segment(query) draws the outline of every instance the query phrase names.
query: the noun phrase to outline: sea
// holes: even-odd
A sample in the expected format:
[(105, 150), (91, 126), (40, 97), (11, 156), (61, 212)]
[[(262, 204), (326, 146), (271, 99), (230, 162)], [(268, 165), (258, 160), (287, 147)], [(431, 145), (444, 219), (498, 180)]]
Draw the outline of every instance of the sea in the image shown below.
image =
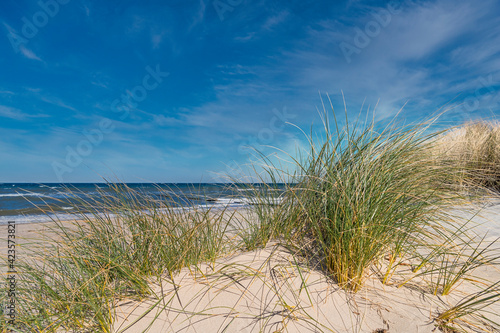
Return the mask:
[[(116, 186), (127, 187), (126, 193), (136, 193), (138, 197), (165, 203), (182, 209), (205, 208), (213, 209), (249, 206), (252, 202), (251, 196), (259, 186), (268, 188), (262, 184), (222, 184), (206, 183), (202, 184), (172, 183), (153, 184), (149, 183), (131, 183), (123, 184), (101, 183), (0, 183), (0, 225), (13, 221), (20, 223), (46, 222), (56, 218), (60, 220), (68, 220), (75, 219), (75, 215), (88, 213), (86, 206), (81, 204), (82, 200), (100, 203), (105, 199), (117, 195)], [(284, 185), (278, 185), (276, 191), (277, 197), (282, 191)]]

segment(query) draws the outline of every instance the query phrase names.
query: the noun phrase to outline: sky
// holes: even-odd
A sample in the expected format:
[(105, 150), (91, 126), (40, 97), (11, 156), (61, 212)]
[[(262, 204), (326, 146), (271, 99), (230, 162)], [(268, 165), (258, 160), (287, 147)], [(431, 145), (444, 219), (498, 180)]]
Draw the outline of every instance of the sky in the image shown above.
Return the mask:
[(498, 118), (500, 111), (500, 2), (492, 0), (476, 1), (450, 0), (421, 1), (193, 0), (106, 0), (2, 0), (0, 6), (0, 182), (96, 182), (111, 176), (126, 182), (221, 182), (225, 175), (236, 176), (251, 162), (252, 147), (266, 155), (283, 152), (291, 154), (308, 144), (303, 133), (321, 126), (321, 110), (330, 97), (335, 113), (354, 118), (361, 113), (383, 123), (397, 114), (406, 122), (417, 122), (441, 110), (447, 110), (439, 122), (452, 126), (476, 118)]

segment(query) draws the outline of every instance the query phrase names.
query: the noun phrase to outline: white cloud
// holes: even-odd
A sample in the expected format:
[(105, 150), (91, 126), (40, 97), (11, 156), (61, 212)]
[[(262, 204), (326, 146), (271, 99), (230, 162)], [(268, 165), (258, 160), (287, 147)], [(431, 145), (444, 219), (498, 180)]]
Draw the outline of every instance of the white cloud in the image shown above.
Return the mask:
[(187, 30), (188, 32), (198, 25), (203, 22), (205, 14), (206, 9), (206, 5), (204, 1), (202, 0), (200, 0), (198, 11), (196, 13), (193, 18), (193, 20), (191, 24), (188, 28)]
[[(219, 134), (227, 129), (234, 131), (251, 129), (258, 131), (261, 125), (255, 118), (265, 117), (265, 110), (255, 106), (255, 95), (263, 106), (282, 102), (301, 115), (293, 123), (309, 124), (314, 115), (314, 103), (320, 103), (316, 96), (318, 91), (333, 93), (334, 104), (343, 104), (339, 91), (344, 90), (348, 109), (357, 114), (362, 103), (366, 97), (365, 109), (371, 109), (377, 104), (376, 119), (393, 117), (405, 103), (409, 102), (403, 113), (412, 117), (426, 116), (468, 89), (476, 89), (478, 77), (487, 75), (500, 69), (497, 55), (500, 48), (500, 19), (490, 17), (496, 2), (488, 1), (473, 4), (467, 1), (444, 0), (435, 2), (406, 2), (400, 13), (392, 16), (390, 24), (380, 32), (360, 54), (354, 54), (352, 63), (348, 64), (339, 48), (339, 42), (352, 40), (355, 34), (354, 27), (364, 28), (380, 8), (363, 8), (364, 15), (340, 20), (334, 19), (317, 22), (303, 30), (307, 32), (304, 38), (294, 41), (294, 46), (279, 54), (273, 54), (258, 66), (249, 67), (245, 65), (219, 66), (219, 74), (226, 74), (212, 86), (218, 99), (187, 112), (184, 119), (192, 125), (216, 128)], [(268, 18), (263, 26), (273, 27), (289, 18), (284, 12)], [(249, 40), (257, 37), (258, 33), (251, 31), (238, 40)], [(231, 105), (238, 108), (238, 112), (232, 112)], [(349, 24), (343, 24), (350, 19), (354, 21)], [(458, 101), (463, 101), (464, 95)]]
[(21, 121), (26, 120), (30, 118), (36, 118), (47, 117), (47, 115), (39, 114), (34, 115), (25, 113), (20, 110), (16, 108), (3, 105), (0, 105), (0, 117), (8, 118)]
[(438, 1), (440, 2), (424, 3), (420, 6), (415, 5), (404, 8), (401, 13), (392, 16), (392, 20), (382, 33), (373, 39), (381, 43), (374, 43), (379, 52), (385, 50), (388, 57), (391, 61), (421, 59), (440, 50), (468, 31), (474, 30), (479, 20), (486, 14), (491, 3), (486, 2), (482, 4), (460, 1)]
[(25, 87), (25, 90), (29, 91), (31, 96), (32, 95), (41, 100), (47, 103), (54, 105), (71, 110), (76, 112), (77, 110), (63, 101), (59, 98), (45, 94), (43, 94), (42, 89), (38, 88)]
[[(409, 99), (414, 107), (419, 105), (424, 106), (419, 112), (432, 111), (442, 103), (448, 102), (449, 94), (459, 94), (462, 87), (456, 86), (457, 82), (476, 80), (478, 75), (486, 75), (496, 68), (489, 62), (483, 66), (484, 72), (469, 67), (466, 71), (462, 66), (476, 66), (479, 59), (494, 61), (492, 55), (499, 48), (492, 41), (497, 40), (499, 33), (498, 24), (491, 28), (492, 22), (487, 23), (486, 17), (496, 3), (488, 0), (480, 4), (463, 1), (441, 1), (429, 3), (409, 3), (408, 7), (403, 7), (401, 13), (393, 16), (389, 25), (381, 30), (380, 34), (372, 38), (370, 44), (352, 56), (352, 62), (348, 64), (339, 48), (340, 41), (352, 41), (355, 34), (354, 28), (345, 26), (334, 20), (321, 22), (320, 28), (310, 28), (309, 36), (296, 44), (295, 48), (282, 55), (283, 60), (279, 63), (281, 71), (290, 71), (290, 83), (295, 90), (309, 94), (318, 90), (336, 93), (343, 89), (349, 101), (361, 101), (367, 96), (367, 103), (373, 105), (380, 97), (379, 116), (393, 114)], [(363, 18), (356, 18), (355, 27), (363, 28), (373, 18), (369, 13)], [(462, 49), (452, 52), (452, 45), (461, 45)], [(477, 54), (473, 53), (474, 48), (481, 51)], [(302, 94), (299, 98), (306, 98)]]
[(246, 42), (255, 38), (257, 38), (263, 34), (268, 32), (272, 30), (277, 26), (281, 24), (287, 20), (290, 15), (289, 10), (284, 10), (275, 15), (269, 16), (261, 26), (254, 31), (249, 31), (244, 35), (235, 37), (235, 40), (241, 42)]
[(239, 64), (231, 65), (233, 64), (220, 64), (222, 65), (217, 65), (217, 69), (218, 69), (220, 74), (229, 75), (233, 76), (234, 75), (252, 75), (256, 74), (255, 70), (252, 67), (246, 66)]
[[(33, 51), (27, 48), (25, 44), (26, 44), (28, 40), (25, 39), (26, 43), (21, 43), (17, 45), (15, 45), (24, 57), (34, 60), (42, 61)], [(15, 37), (13, 36), (18, 36), (20, 40), (24, 39), (22, 36), (19, 35), (17, 31), (5, 22), (2, 22), (4, 26), (7, 30), (8, 31), (9, 39)]]
[(182, 123), (182, 121), (176, 118), (172, 117), (167, 117), (161, 114), (159, 115), (153, 114), (154, 123), (159, 126), (170, 126), (177, 125)]
[(23, 114), (20, 110), (15, 108), (2, 105), (0, 105), (0, 117), (3, 117), (18, 120), (24, 120), (27, 118), (25, 114)]
[(33, 51), (27, 48), (23, 45), (20, 45), (19, 48), (21, 52), (26, 58), (39, 61), (42, 61), (42, 59), (36, 55)]
[(74, 111), (78, 111), (76, 109), (68, 105), (58, 98), (45, 96), (42, 96), (41, 99), (42, 101), (64, 108)]
[(88, 7), (85, 3), (83, 6), (83, 7), (85, 11), (86, 16), (89, 17), (90, 15), (90, 10), (89, 5)]
[(290, 13), (287, 11), (282, 11), (276, 15), (269, 17), (263, 25), (262, 28), (264, 30), (271, 30), (276, 26), (284, 22), (288, 17)]

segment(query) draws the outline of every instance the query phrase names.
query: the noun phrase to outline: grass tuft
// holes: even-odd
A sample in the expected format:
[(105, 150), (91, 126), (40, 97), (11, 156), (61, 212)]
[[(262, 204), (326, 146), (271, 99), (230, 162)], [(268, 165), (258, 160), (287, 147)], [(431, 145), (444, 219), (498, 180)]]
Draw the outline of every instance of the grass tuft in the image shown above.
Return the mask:
[(50, 241), (37, 246), (30, 246), (26, 259), (18, 262), (18, 294), (23, 296), (18, 299), (17, 328), (23, 331), (36, 331), (52, 332), (59, 329), (80, 331), (93, 330), (109, 332), (114, 318), (113, 309), (121, 299), (141, 299), (151, 294), (150, 282), (172, 276), (182, 268), (214, 260), (228, 251), (228, 241), (226, 231), (233, 214), (224, 210), (214, 211), (210, 209), (184, 209), (174, 206), (180, 198), (174, 197), (170, 191), (165, 191), (162, 202), (156, 201), (122, 184), (109, 183), (107, 192), (96, 187), (97, 197), (76, 196), (68, 189), (67, 195), (77, 199), (80, 212), (76, 214), (78, 221), (71, 223), (54, 220), (55, 224), (50, 233)]
[(437, 161), (446, 165), (452, 165), (456, 168), (460, 168), (461, 172), (460, 184), (468, 188), (481, 187), (495, 191), (500, 191), (500, 123), (492, 121), (481, 121), (471, 122), (465, 124), (447, 132), (438, 139), (435, 148), (435, 153)]

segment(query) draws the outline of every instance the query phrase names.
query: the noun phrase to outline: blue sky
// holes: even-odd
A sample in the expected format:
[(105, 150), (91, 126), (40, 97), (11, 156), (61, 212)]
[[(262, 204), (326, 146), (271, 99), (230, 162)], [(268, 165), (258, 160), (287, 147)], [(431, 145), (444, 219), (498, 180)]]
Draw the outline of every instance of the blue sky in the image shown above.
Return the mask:
[(500, 111), (500, 3), (496, 1), (314, 1), (184, 0), (180, 1), (5, 0), (0, 3), (0, 182), (92, 182), (111, 175), (129, 182), (218, 182), (217, 173), (232, 173), (250, 160), (246, 146), (254, 146), (267, 154), (272, 151), (268, 145), (290, 152), (305, 143), (302, 134), (286, 121), (308, 130), (312, 123), (319, 124), (320, 93), (329, 94), (336, 110), (343, 113), (342, 90), (345, 96), (349, 116), (355, 117), (361, 108), (375, 110), (375, 118), (382, 121), (392, 118), (405, 103), (401, 117), (409, 122), (423, 119), (444, 106), (453, 108), (441, 118), (442, 124), (454, 124), (479, 117), (496, 117)]

